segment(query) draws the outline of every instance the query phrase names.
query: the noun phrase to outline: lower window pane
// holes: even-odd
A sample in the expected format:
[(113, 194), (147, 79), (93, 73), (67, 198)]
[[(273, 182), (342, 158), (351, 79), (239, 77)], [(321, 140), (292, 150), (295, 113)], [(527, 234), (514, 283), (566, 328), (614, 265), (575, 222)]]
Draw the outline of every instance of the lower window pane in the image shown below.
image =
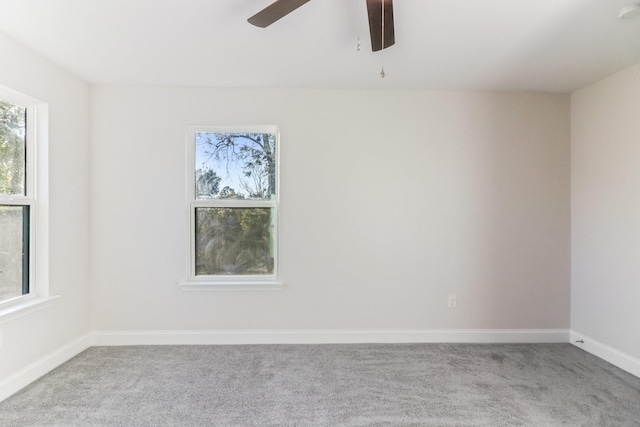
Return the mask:
[(272, 208), (197, 208), (195, 214), (195, 267), (196, 275), (264, 275), (273, 274), (274, 270), (274, 225)]
[(28, 263), (29, 259), (28, 247), (29, 237), (29, 208), (25, 206), (6, 206), (0, 206), (0, 301), (11, 299), (29, 293)]

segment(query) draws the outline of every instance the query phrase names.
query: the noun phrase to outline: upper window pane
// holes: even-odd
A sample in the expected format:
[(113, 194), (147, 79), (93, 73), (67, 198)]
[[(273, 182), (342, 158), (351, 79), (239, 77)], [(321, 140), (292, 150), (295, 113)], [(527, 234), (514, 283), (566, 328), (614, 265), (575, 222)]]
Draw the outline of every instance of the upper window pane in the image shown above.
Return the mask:
[(23, 107), (0, 101), (0, 195), (25, 195), (26, 145), (26, 109)]
[(209, 199), (252, 199), (265, 200), (274, 199), (276, 192), (276, 133), (237, 133), (195, 132), (195, 189), (196, 199), (204, 200)]

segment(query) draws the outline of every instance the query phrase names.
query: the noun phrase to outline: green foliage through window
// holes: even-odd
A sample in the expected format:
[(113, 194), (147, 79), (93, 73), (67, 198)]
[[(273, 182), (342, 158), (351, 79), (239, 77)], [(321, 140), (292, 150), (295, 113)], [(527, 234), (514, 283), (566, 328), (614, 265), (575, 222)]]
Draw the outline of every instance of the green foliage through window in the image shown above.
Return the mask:
[(273, 239), (272, 208), (196, 208), (196, 275), (203, 275), (221, 274), (226, 275), (257, 275), (272, 274), (274, 265), (273, 248)]

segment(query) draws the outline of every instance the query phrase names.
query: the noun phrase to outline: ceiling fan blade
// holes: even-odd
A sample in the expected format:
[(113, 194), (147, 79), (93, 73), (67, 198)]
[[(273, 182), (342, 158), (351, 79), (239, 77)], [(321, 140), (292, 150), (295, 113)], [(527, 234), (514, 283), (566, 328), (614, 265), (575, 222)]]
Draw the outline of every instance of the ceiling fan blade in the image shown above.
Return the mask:
[[(375, 52), (391, 46), (395, 43), (395, 37), (393, 15), (393, 9), (392, 0), (367, 0), (367, 6), (369, 22), (372, 50)], [(382, 9), (384, 6), (384, 45), (383, 42), (383, 16)]]
[(310, 1), (311, 0), (278, 0), (248, 19), (248, 22), (258, 27), (265, 28), (282, 18), (301, 6)]

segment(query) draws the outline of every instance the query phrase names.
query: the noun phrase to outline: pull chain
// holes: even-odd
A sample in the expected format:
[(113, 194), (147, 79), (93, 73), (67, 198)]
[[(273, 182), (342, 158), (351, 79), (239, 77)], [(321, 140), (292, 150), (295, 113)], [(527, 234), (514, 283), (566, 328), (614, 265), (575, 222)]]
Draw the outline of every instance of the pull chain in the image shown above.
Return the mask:
[(385, 31), (385, 0), (381, 1), (382, 8), (381, 15), (382, 19), (381, 23), (382, 27), (381, 33), (382, 37), (381, 43), (382, 49), (381, 47), (382, 55), (382, 65), (380, 75), (381, 78), (385, 78), (384, 63), (384, 47), (385, 49), (384, 43), (385, 39), (384, 35)]

